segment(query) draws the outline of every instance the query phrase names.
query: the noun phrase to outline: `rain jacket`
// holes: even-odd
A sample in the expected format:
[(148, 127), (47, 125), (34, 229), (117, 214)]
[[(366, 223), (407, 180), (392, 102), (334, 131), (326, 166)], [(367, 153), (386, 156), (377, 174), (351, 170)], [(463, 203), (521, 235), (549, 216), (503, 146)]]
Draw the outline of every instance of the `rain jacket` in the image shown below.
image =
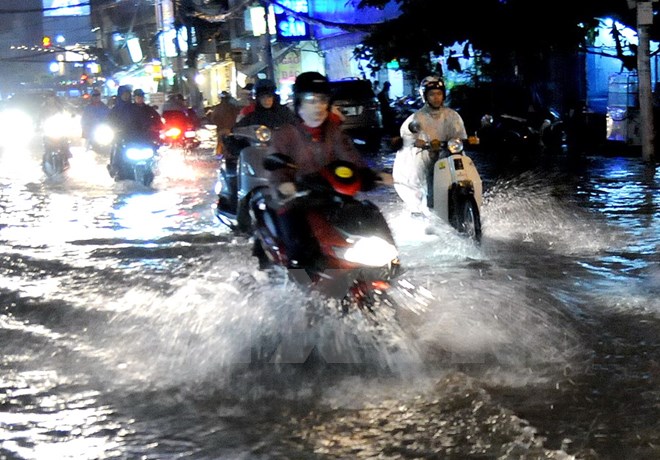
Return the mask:
[[(430, 170), (435, 162), (429, 157), (429, 152), (414, 146), (415, 140), (419, 138), (429, 141), (436, 139), (444, 142), (454, 138), (467, 139), (467, 135), (462, 118), (454, 109), (443, 107), (436, 111), (426, 105), (418, 111), (407, 118), (400, 128), (400, 134), (403, 141), (403, 147), (396, 153), (392, 173), (396, 191), (412, 212), (427, 212), (428, 179)], [(409, 126), (412, 121), (419, 122), (420, 130), (417, 134), (410, 131)]]
[[(358, 168), (367, 166), (349, 136), (343, 132), (341, 124), (328, 118), (319, 128), (308, 128), (299, 120), (296, 124), (285, 124), (275, 131), (268, 151), (285, 154), (291, 157), (297, 166), (296, 176), (300, 177), (318, 172), (325, 166), (335, 160), (344, 160), (354, 163)], [(273, 173), (272, 178), (273, 182), (290, 181), (294, 179), (290, 170), (280, 170)]]

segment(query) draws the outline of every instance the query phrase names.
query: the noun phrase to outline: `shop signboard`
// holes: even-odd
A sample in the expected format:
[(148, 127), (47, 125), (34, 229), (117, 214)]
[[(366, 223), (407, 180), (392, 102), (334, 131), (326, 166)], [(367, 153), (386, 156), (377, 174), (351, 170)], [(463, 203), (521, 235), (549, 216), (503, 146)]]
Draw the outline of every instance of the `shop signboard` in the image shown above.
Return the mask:
[(309, 9), (307, 0), (283, 0), (273, 5), (276, 25), (276, 33), (278, 41), (288, 42), (293, 41), (308, 40), (311, 38), (309, 25), (305, 20), (308, 16)]

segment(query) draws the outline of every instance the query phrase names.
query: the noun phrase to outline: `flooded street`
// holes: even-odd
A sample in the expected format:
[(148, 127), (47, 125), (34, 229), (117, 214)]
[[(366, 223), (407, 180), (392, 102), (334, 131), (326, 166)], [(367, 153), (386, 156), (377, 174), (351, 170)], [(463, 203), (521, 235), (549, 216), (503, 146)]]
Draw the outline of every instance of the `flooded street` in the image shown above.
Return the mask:
[[(660, 242), (660, 174), (635, 158), (608, 157), (554, 158), (527, 168), (493, 163), (485, 153), (474, 157), (484, 180), (483, 241), (478, 247), (441, 223), (412, 219), (392, 189), (376, 190), (369, 196), (381, 207), (394, 232), (404, 269), (395, 292), (396, 307), (377, 327), (357, 314), (342, 319), (333, 304), (306, 296), (282, 279), (257, 271), (249, 240), (229, 234), (212, 215), (216, 162), (210, 155), (184, 159), (175, 154), (166, 156), (151, 189), (131, 182), (113, 183), (101, 158), (76, 150), (66, 177), (46, 181), (36, 154), (3, 151), (0, 156), (0, 459), (88, 459), (111, 458), (176, 459), (321, 459), (378, 458), (497, 459), (660, 459), (660, 271), (657, 249)], [(257, 364), (251, 360), (250, 347), (263, 338), (290, 348), (290, 362)], [(314, 345), (330, 363), (299, 364)]]

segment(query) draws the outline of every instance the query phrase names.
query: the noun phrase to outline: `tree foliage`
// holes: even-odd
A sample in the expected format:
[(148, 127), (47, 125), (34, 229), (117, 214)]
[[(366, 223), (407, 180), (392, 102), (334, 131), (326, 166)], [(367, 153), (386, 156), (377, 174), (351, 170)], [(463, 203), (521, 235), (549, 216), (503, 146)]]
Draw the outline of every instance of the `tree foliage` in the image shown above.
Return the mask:
[(391, 1), (396, 1), (401, 12), (400, 16), (374, 28), (357, 51), (359, 57), (371, 58), (377, 66), (397, 58), (404, 69), (420, 75), (433, 70), (428, 53), (442, 54), (443, 48), (458, 42), (469, 41), (474, 49), (486, 54), (493, 65), (492, 71), (496, 73), (521, 72), (529, 79), (534, 79), (537, 73), (542, 72), (549, 53), (574, 53), (586, 46), (592, 30), (597, 26), (599, 17), (611, 17), (627, 25), (635, 25), (635, 9), (629, 10), (627, 0), (557, 0), (543, 3), (532, 0), (463, 0), (450, 2), (441, 0), (360, 0), (358, 8), (371, 7), (382, 8)]

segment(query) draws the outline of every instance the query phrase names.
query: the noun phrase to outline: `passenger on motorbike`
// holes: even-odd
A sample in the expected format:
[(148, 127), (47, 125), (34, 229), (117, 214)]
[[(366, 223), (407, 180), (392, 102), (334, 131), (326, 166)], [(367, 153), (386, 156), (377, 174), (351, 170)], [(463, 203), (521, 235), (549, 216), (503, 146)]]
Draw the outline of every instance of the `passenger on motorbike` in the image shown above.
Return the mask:
[(140, 89), (136, 89), (133, 93), (134, 101), (132, 112), (132, 119), (133, 123), (132, 127), (136, 134), (140, 133), (145, 137), (152, 142), (157, 143), (160, 136), (160, 132), (162, 128), (162, 120), (158, 112), (151, 106), (146, 103), (144, 90)]
[[(298, 119), (294, 124), (285, 124), (274, 131), (269, 151), (289, 155), (297, 169), (282, 169), (272, 172), (270, 178), (274, 196), (280, 196), (295, 193), (295, 180), (321, 171), (323, 167), (336, 160), (342, 160), (350, 162), (367, 173), (367, 178), (374, 182), (379, 178), (368, 167), (349, 136), (342, 131), (341, 123), (335, 118), (330, 117), (331, 95), (330, 86), (326, 77), (316, 72), (304, 72), (296, 78), (293, 88), (294, 109)], [(317, 250), (316, 244), (309, 236), (311, 232), (304, 217), (302, 203), (298, 200), (294, 200), (276, 210), (278, 230), (288, 253), (291, 267), (303, 266), (314, 258)], [(263, 262), (260, 246), (255, 245), (255, 255)]]
[[(443, 142), (456, 138), (463, 140), (468, 138), (463, 120), (458, 112), (444, 105), (446, 94), (446, 88), (442, 79), (436, 76), (427, 76), (421, 82), (419, 90), (424, 106), (409, 116), (401, 125), (400, 134), (403, 141), (403, 145), (396, 155), (393, 167), (393, 178), (400, 196), (415, 213), (428, 213), (427, 207), (433, 207), (432, 194), (432, 167), (436, 160), (428, 151), (419, 149), (427, 142), (431, 140), (438, 140)], [(413, 133), (410, 129), (411, 122), (415, 122), (418, 128), (417, 132)]]

